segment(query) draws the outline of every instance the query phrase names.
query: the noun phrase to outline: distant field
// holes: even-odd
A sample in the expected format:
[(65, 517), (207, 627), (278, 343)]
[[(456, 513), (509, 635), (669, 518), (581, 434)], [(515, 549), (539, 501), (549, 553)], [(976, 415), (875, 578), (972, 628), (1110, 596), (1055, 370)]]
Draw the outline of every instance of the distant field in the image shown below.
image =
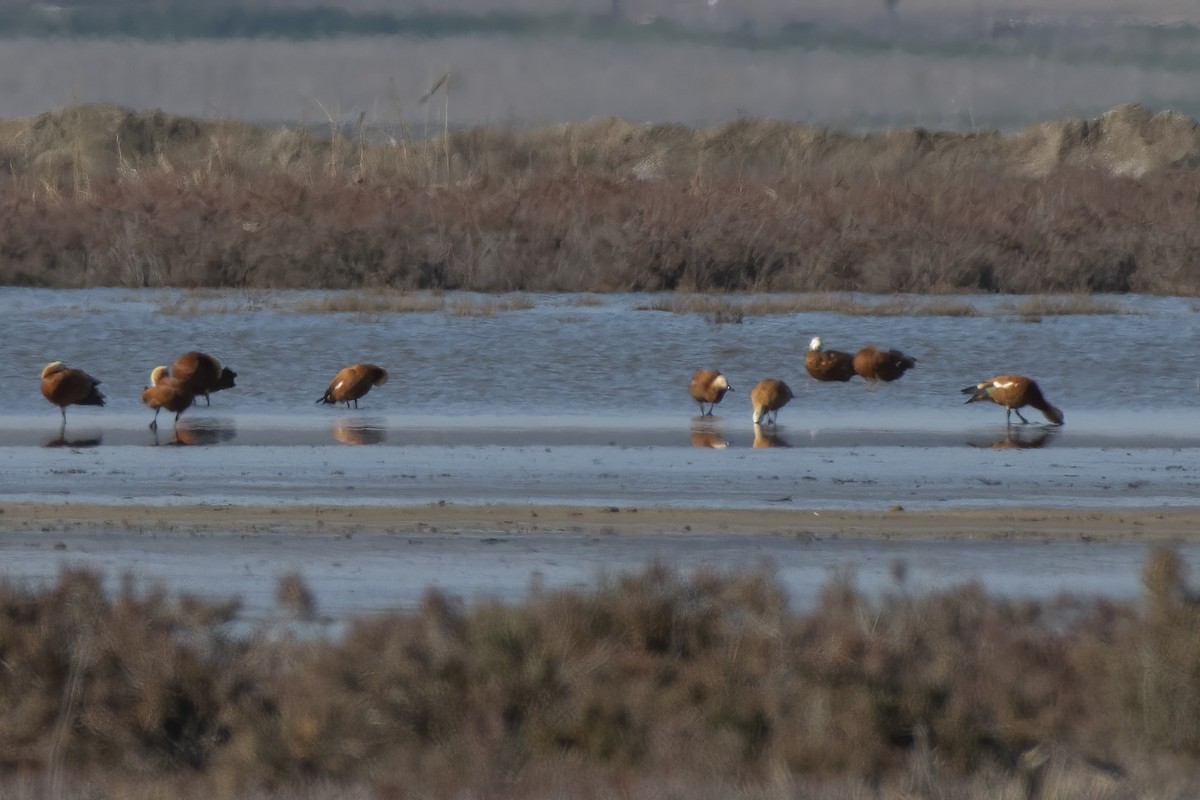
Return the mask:
[[(935, 130), (1014, 129), (1046, 119), (1093, 116), (1120, 103), (1137, 102), (1200, 117), (1200, 96), (1194, 91), (1200, 44), (1183, 47), (1169, 60), (1165, 49), (1152, 60), (1132, 60), (1124, 50), (1116, 56), (1067, 59), (1038, 54), (845, 47), (754, 49), (705, 44), (640, 41), (625, 43), (564, 37), (523, 38), (473, 36), (438, 39), (391, 37), (317, 40), (312, 42), (223, 40), (158, 43), (130, 41), (16, 39), (0, 46), (0, 119), (28, 115), (79, 102), (111, 102), (135, 109), (153, 109), (208, 118), (325, 124), (330, 114), (351, 122), (363, 113), (368, 123), (393, 124), (404, 118), (420, 131), (426, 121), (447, 111), (451, 127), (509, 123), (520, 127), (615, 116), (637, 121), (707, 125), (747, 116), (791, 120), (855, 130), (919, 126)], [(429, 105), (419, 101), (447, 70), (452, 75), (447, 91)]]

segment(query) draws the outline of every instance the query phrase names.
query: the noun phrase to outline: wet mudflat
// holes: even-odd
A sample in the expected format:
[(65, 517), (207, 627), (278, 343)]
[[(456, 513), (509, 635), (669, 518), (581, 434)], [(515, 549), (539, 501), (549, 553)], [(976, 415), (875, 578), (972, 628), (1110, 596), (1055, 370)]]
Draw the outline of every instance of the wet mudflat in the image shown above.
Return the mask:
[[(84, 564), (189, 590), (247, 597), (248, 614), (268, 616), (275, 576), (299, 570), (331, 616), (415, 601), (428, 585), (462, 596), (520, 597), (535, 578), (548, 586), (580, 585), (606, 570), (633, 569), (656, 557), (682, 567), (775, 565), (797, 603), (808, 603), (833, 571), (849, 569), (880, 591), (892, 586), (891, 563), (907, 562), (910, 589), (980, 578), (994, 591), (1039, 595), (1061, 591), (1134, 594), (1146, 545), (1101, 523), (1045, 545), (1032, 527), (1016, 542), (963, 540), (963, 534), (993, 541), (1005, 526), (988, 522), (989, 510), (1042, 508), (1136, 517), (1140, 531), (1154, 533), (1157, 509), (1193, 509), (1200, 486), (1195, 374), (1169, 367), (1182, 339), (1195, 338), (1192, 305), (1185, 300), (1131, 298), (1117, 314), (1053, 317), (858, 317), (833, 313), (778, 314), (720, 326), (699, 315), (646, 311), (646, 297), (530, 297), (527, 308), (487, 315), (297, 313), (230, 292), (182, 315), (172, 295), (121, 291), (43, 292), (12, 290), (0, 297), (0, 311), (26, 334), (1, 342), (0, 504), (94, 505), (112, 512), (86, 523), (25, 526), (0, 518), (5, 575), (43, 581), (67, 564)], [(212, 352), (240, 373), (237, 386), (153, 433), (137, 398), (151, 367), (194, 347)], [(469, 520), (422, 531), (419, 510), (432, 504), (578, 507), (584, 515), (609, 507), (669, 510), (679, 522), (644, 531), (629, 514), (614, 514), (596, 526), (473, 525)], [(919, 365), (900, 381), (871, 390), (861, 384), (817, 384), (802, 370), (803, 349), (813, 334), (844, 350), (870, 343), (905, 349)], [(1067, 416), (1066, 426), (1005, 426), (1002, 408), (961, 405), (960, 387), (1008, 370), (1034, 375)], [(930, 514), (972, 510), (978, 515), (935, 542), (906, 527), (896, 542), (882, 525), (853, 540), (807, 525), (815, 512), (885, 512)], [(66, 429), (36, 390), (40, 367), (56, 358), (84, 368), (104, 381), (106, 409), (70, 409)], [(311, 504), (397, 510), (398, 525), (332, 536), (286, 524), (289, 512)], [(354, 360), (381, 363), (393, 377), (350, 410), (314, 406), (333, 372)], [(129, 511), (194, 506), (277, 509), (283, 524), (263, 528), (231, 518), (214, 528)], [(767, 376), (785, 378), (797, 392), (775, 429), (753, 427), (747, 397), (752, 382)], [(684, 389), (693, 368), (723, 368), (735, 388), (711, 418), (699, 418)], [(737, 516), (701, 536), (697, 521), (723, 510), (792, 515), (771, 529), (742, 535)]]

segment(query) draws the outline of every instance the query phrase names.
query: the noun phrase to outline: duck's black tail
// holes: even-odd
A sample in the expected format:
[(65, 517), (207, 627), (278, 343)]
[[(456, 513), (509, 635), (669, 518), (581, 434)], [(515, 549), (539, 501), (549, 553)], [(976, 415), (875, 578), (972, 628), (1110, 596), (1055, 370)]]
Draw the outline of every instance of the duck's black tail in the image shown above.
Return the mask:
[(94, 383), (87, 397), (77, 403), (80, 405), (90, 405), (103, 407), (105, 404), (105, 396)]
[(216, 391), (228, 389), (236, 387), (235, 380), (237, 373), (226, 367), (222, 371), (215, 385), (212, 390)]

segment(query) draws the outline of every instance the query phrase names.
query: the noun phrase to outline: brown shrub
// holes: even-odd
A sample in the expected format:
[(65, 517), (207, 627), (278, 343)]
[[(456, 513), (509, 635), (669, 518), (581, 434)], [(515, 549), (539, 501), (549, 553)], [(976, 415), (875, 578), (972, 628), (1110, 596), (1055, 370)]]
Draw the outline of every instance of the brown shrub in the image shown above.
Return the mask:
[[(94, 574), (69, 571), (44, 591), (0, 585), (0, 773), (48, 777), (53, 788), (85, 780), (116, 788), (138, 779), (246, 791), (303, 786), (410, 788), (418, 793), (552, 794), (568, 774), (589, 776), (595, 786), (618, 787), (633, 774), (648, 785), (739, 786), (750, 796), (783, 780), (792, 785), (956, 786), (963, 797), (978, 775), (997, 785), (1095, 786), (1101, 778), (1133, 797), (1151, 774), (1196, 773), (1200, 760), (1200, 608), (1177, 553), (1162, 550), (1147, 563), (1145, 604), (1061, 600), (1050, 603), (997, 599), (972, 586), (924, 597), (900, 593), (870, 600), (844, 579), (832, 581), (813, 610), (794, 613), (770, 574), (697, 574), (687, 578), (662, 565), (602, 580), (588, 592), (535, 590), (526, 603), (466, 605), (431, 592), (417, 609), (355, 620), (341, 638), (307, 640), (275, 635), (232, 639), (224, 630), (236, 607), (125, 587), (107, 594)], [(303, 610), (315, 602), (296, 575), (280, 582), (280, 601)]]

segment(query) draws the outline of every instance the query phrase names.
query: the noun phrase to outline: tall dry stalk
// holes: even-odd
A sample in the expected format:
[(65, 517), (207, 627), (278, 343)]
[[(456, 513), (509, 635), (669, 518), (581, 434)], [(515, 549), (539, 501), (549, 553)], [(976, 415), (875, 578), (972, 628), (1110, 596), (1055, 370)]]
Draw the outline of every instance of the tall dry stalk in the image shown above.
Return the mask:
[(336, 177), (337, 173), (337, 159), (341, 137), (340, 126), (340, 112), (336, 117), (323, 105), (319, 99), (313, 98), (328, 121), (330, 128), (330, 140), (328, 174), (331, 178)]
[(442, 90), (443, 101), (443, 118), (442, 145), (444, 153), (447, 186), (451, 185), (452, 181), (451, 170), (451, 153), (449, 131), (449, 85), (451, 77), (451, 72), (447, 71), (434, 83), (432, 87), (419, 101), (423, 104), (427, 104), (439, 90)]

